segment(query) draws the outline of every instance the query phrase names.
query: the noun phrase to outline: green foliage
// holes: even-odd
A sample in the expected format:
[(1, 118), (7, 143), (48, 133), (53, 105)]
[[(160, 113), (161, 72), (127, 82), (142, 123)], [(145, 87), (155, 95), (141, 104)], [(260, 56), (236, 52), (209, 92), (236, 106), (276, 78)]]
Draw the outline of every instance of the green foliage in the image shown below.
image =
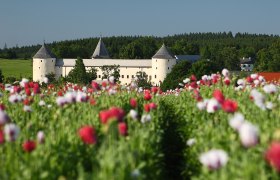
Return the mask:
[(4, 77), (2, 73), (2, 70), (0, 68), (0, 83), (3, 83), (4, 79)]
[(240, 68), (240, 61), (238, 57), (238, 53), (236, 49), (237, 48), (228, 47), (224, 47), (220, 52), (219, 60), (223, 62), (224, 63), (218, 65), (223, 68), (227, 68), (229, 70), (239, 70)]
[(7, 76), (9, 77), (5, 77), (4, 82), (7, 83), (11, 84), (15, 82), (17, 79), (16, 78), (12, 76)]
[(189, 72), (190, 74), (194, 74), (196, 77), (200, 79), (203, 75), (208, 75), (212, 73), (215, 73), (220, 70), (221, 67), (218, 68), (217, 65), (210, 60), (202, 60), (198, 61), (192, 64), (192, 66)]
[(280, 40), (278, 40), (278, 41), (272, 44), (269, 48), (265, 48), (261, 50), (257, 53), (257, 57), (256, 62), (254, 68), (255, 71), (262, 71), (275, 72), (279, 72), (280, 70)]
[(67, 78), (70, 82), (77, 83), (87, 84), (89, 80), (88, 79), (88, 78), (85, 67), (83, 61), (80, 57), (78, 57), (75, 64), (74, 68), (70, 71), (67, 77)]
[(0, 66), (2, 70), (2, 72), (5, 77), (12, 76), (17, 78), (18, 79), (21, 77), (25, 77), (27, 78), (32, 77), (32, 60), (18, 60), (4, 59), (0, 59)]
[(164, 91), (171, 89), (175, 89), (190, 72), (191, 66), (192, 66), (190, 62), (188, 61), (182, 61), (175, 65), (174, 65), (170, 73), (168, 74), (163, 82), (160, 87)]
[(114, 76), (116, 83), (119, 79), (120, 75), (120, 68), (119, 70), (120, 66), (118, 65), (105, 65), (101, 67), (102, 73), (102, 79), (107, 79), (111, 76)]
[(93, 79), (94, 81), (97, 77), (97, 69), (93, 67), (91, 67), (87, 72), (87, 73), (89, 84)]
[(148, 79), (148, 75), (144, 72), (140, 71), (136, 73), (136, 82), (138, 87), (142, 87), (146, 89), (150, 89), (148, 88), (152, 87), (152, 85), (150, 81)]
[(55, 74), (54, 73), (50, 73), (45, 76), (48, 78), (49, 83), (54, 83), (56, 81)]

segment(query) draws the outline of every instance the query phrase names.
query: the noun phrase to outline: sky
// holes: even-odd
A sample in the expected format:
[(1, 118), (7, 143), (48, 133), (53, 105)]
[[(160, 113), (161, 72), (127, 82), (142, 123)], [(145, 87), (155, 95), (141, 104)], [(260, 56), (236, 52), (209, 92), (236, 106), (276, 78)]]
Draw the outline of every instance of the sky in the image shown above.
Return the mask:
[(44, 40), (48, 43), (55, 41), (75, 39), (104, 36), (102, 37), (124, 35), (145, 35), (162, 36), (194, 32), (226, 32), (230, 31), (234, 33), (242, 32), (280, 35), (280, 10), (280, 0), (43, 0), (1, 0), (0, 5), (0, 48), (3, 48), (5, 43), (8, 47), (41, 44)]

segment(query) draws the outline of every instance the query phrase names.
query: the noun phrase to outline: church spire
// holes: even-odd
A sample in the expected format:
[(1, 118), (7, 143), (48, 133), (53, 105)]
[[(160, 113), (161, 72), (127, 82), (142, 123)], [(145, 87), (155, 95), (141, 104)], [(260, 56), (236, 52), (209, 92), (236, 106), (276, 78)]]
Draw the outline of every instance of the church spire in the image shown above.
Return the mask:
[(101, 36), (99, 40), (99, 41), (93, 54), (91, 58), (96, 59), (103, 59), (110, 58), (109, 54), (104, 43), (103, 42)]

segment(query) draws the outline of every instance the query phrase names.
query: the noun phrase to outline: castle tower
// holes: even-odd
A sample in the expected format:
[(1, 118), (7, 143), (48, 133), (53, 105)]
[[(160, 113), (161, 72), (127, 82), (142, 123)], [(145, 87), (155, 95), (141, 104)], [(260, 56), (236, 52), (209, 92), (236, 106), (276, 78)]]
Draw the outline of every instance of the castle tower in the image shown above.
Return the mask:
[(33, 81), (37, 81), (42, 82), (44, 77), (48, 74), (51, 73), (55, 73), (55, 68), (56, 58), (46, 46), (45, 43), (44, 43), (37, 53), (33, 56)]
[(154, 84), (156, 85), (160, 85), (160, 84), (165, 78), (167, 74), (171, 72), (172, 67), (176, 64), (176, 60), (172, 54), (167, 48), (164, 43), (162, 46), (152, 58), (152, 82), (156, 83)]
[(91, 58), (94, 59), (109, 59), (110, 57), (105, 45), (102, 40), (102, 38), (100, 38), (95, 50)]

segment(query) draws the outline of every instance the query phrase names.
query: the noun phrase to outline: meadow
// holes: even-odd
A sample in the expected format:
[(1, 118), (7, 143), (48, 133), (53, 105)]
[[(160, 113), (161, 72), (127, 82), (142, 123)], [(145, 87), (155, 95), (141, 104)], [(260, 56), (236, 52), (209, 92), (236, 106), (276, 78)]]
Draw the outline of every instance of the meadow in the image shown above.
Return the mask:
[(32, 77), (32, 60), (23, 60), (15, 59), (17, 60), (7, 59), (0, 59), (0, 69), (1, 69), (4, 76), (5, 77), (14, 77), (18, 79), (24, 77), (28, 78), (31, 77)]
[(93, 81), (90, 85), (82, 86), (68, 83), (55, 86), (51, 84), (38, 84), (24, 79), (17, 85), (0, 85), (0, 179), (278, 179), (280, 170), (280, 100), (279, 85), (266, 83), (263, 77), (254, 74), (239, 80), (230, 76), (226, 70), (221, 74), (206, 75), (199, 79), (194, 76), (187, 78), (180, 84), (182, 88), (162, 92), (157, 86), (145, 90), (133, 83), (129, 86), (116, 85), (112, 77), (100, 84)]

